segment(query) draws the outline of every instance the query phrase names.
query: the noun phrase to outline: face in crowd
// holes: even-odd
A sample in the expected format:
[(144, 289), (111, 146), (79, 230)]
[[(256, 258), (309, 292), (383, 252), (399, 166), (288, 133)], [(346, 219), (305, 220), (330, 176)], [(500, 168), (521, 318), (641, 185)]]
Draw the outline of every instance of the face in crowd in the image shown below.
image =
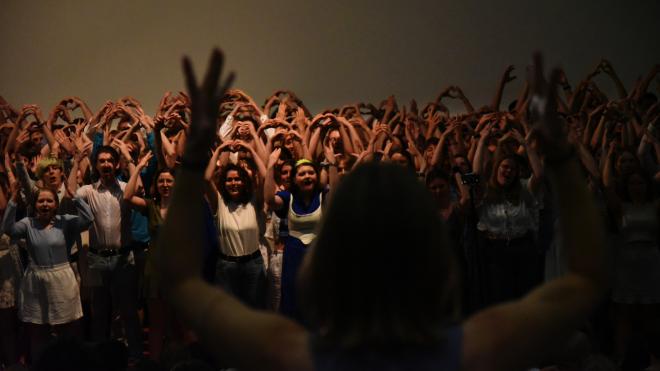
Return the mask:
[(297, 187), (301, 192), (310, 193), (314, 191), (318, 178), (317, 173), (315, 169), (312, 165), (301, 165), (296, 169), (295, 176), (295, 183)]
[(341, 136), (339, 131), (335, 129), (336, 130), (331, 130), (328, 134), (329, 137), (328, 141), (329, 143), (332, 147), (336, 154), (340, 149), (340, 144)]
[(281, 166), (279, 184), (286, 189), (289, 189), (291, 184), (291, 174), (293, 170), (293, 166), (290, 164), (285, 164)]
[(340, 180), (348, 174), (350, 170), (350, 166), (349, 161), (347, 158), (343, 157), (338, 161), (337, 166), (338, 177)]
[(169, 198), (172, 194), (172, 190), (174, 186), (174, 178), (172, 174), (168, 171), (164, 171), (159, 174), (156, 183), (156, 189), (161, 198)]
[(58, 165), (49, 165), (43, 170), (42, 180), (45, 186), (52, 189), (59, 189), (62, 183), (63, 177), (63, 172), (62, 168)]
[(518, 165), (514, 159), (507, 158), (501, 161), (497, 169), (497, 184), (502, 187), (508, 187), (512, 185), (514, 181), (518, 178), (518, 174), (519, 170)]
[(106, 180), (110, 180), (114, 179), (115, 172), (117, 168), (118, 164), (116, 164), (114, 158), (111, 153), (105, 152), (99, 152), (96, 163), (96, 170), (102, 179)]
[(449, 200), (450, 196), (450, 186), (449, 182), (445, 179), (440, 177), (436, 177), (428, 184), (428, 188), (434, 199), (439, 203)]
[(56, 213), (58, 206), (57, 196), (52, 190), (48, 189), (41, 189), (38, 193), (34, 206), (37, 218), (43, 221), (49, 221), (53, 218)]
[(232, 200), (238, 200), (243, 192), (244, 187), (244, 183), (242, 178), (237, 170), (229, 170), (226, 175), (225, 181), (224, 182), (224, 186), (227, 192)]

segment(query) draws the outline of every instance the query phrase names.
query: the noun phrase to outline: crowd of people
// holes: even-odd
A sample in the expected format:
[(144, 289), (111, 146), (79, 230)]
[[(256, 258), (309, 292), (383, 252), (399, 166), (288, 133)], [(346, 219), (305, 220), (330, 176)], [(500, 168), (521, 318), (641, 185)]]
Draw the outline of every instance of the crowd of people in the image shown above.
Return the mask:
[[(169, 349), (211, 340), (225, 351), (216, 360), (222, 366), (263, 369), (265, 360), (305, 369), (383, 369), (367, 352), (392, 346), (441, 342), (465, 355), (415, 365), (482, 368), (480, 362), (493, 361), (491, 367), (554, 367), (561, 370), (660, 368), (660, 105), (653, 84), (659, 67), (626, 88), (606, 59), (574, 87), (560, 69), (547, 82), (537, 60), (516, 99), (505, 107), (500, 103), (507, 84), (516, 78), (513, 66), (506, 68), (489, 105), (476, 108), (458, 86), (448, 86), (432, 102), (403, 104), (391, 96), (379, 103), (354, 103), (313, 114), (292, 91), (277, 90), (261, 106), (243, 91), (231, 88), (231, 75), (219, 89), (217, 83), (222, 68), (216, 53), (205, 81), (200, 88), (196, 84), (190, 63), (185, 64), (189, 93), (166, 93), (152, 116), (131, 96), (107, 102), (94, 112), (80, 97), (65, 97), (45, 116), (37, 105), (17, 107), (0, 98), (0, 211), (3, 212), (0, 244), (0, 362), (5, 368), (20, 361), (35, 364), (54, 339), (74, 338), (97, 343), (114, 337), (127, 345), (127, 358), (134, 367), (145, 356), (161, 362)], [(555, 337), (570, 335), (567, 345), (548, 358), (466, 361), (465, 357), (528, 341), (531, 354)], [(507, 331), (507, 318), (530, 317), (526, 333)], [(532, 320), (543, 315), (548, 324), (573, 329), (558, 335)], [(337, 356), (337, 348), (363, 351), (359, 359)], [(310, 362), (304, 334), (312, 333), (311, 348), (318, 350)], [(450, 113), (446, 103), (456, 98), (465, 110)], [(613, 83), (617, 96), (607, 96), (600, 87)], [(235, 347), (265, 347), (231, 352)]]

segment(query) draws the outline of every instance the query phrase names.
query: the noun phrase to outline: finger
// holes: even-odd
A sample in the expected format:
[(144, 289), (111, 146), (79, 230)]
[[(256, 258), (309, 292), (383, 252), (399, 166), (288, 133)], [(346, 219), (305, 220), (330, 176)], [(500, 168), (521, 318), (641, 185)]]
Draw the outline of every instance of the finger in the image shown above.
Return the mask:
[(221, 51), (217, 48), (213, 50), (211, 55), (208, 68), (202, 88), (208, 94), (206, 95), (211, 97), (215, 95), (224, 62), (224, 57)]
[(550, 82), (548, 86), (548, 90), (547, 94), (548, 94), (547, 112), (556, 112), (557, 106), (557, 88), (559, 84), (561, 77), (561, 72), (559, 68), (556, 68), (552, 70), (550, 77)]
[(540, 52), (535, 52), (533, 56), (532, 81), (532, 91), (537, 94), (541, 92), (543, 85), (544, 81), (543, 70), (543, 58)]
[(194, 71), (193, 70), (190, 59), (187, 57), (183, 57), (183, 67), (186, 85), (188, 91), (191, 96), (196, 96), (197, 94), (198, 87)]

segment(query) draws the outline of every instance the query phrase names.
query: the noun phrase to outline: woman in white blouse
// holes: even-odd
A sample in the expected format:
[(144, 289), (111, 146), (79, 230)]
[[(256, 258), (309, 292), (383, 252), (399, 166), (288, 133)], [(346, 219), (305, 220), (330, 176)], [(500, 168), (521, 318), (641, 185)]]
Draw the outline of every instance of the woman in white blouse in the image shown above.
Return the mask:
[(252, 174), (259, 174), (253, 177), (244, 166), (226, 162), (227, 155), (221, 163), (218, 182), (209, 182), (212, 190), (206, 194), (210, 204), (216, 213), (219, 236), (220, 252), (216, 268), (216, 283), (245, 303), (253, 307), (264, 307), (266, 280), (264, 262), (259, 246), (265, 230), (265, 215), (263, 209), (262, 192), (254, 189), (264, 182), (265, 167), (252, 146), (240, 141), (233, 141), (219, 147), (207, 171), (207, 175), (214, 174), (217, 157), (225, 150), (236, 150), (241, 149), (251, 153), (257, 168)]
[(540, 172), (535, 171), (529, 179), (521, 179), (521, 157), (516, 155), (496, 156), (490, 179), (485, 186), (485, 194), (477, 209), (478, 217), (477, 228), (481, 233), (482, 279), (486, 305), (520, 298), (541, 282), (543, 275), (543, 258), (535, 243), (536, 232), (538, 231), (539, 209), (536, 194), (539, 187)]

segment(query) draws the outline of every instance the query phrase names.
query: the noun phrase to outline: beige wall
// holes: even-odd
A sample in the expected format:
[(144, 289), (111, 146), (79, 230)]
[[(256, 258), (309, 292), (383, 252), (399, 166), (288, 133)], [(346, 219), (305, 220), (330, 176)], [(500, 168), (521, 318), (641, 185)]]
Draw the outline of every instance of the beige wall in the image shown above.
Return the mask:
[(373, 0), (295, 1), (154, 1), (36, 1), (0, 0), (0, 94), (14, 104), (36, 103), (48, 108), (66, 95), (79, 95), (95, 109), (104, 101), (127, 95), (135, 95), (152, 113), (163, 91), (181, 89), (180, 56), (188, 53), (200, 68), (205, 62), (210, 48), (216, 44), (226, 51), (228, 66), (237, 72), (237, 84), (260, 102), (276, 88), (292, 89), (314, 109), (360, 100), (377, 101), (392, 93), (405, 102), (414, 97), (421, 101), (431, 99), (445, 84), (460, 84), (477, 107), (489, 102), (500, 74), (507, 64), (516, 64), (519, 77), (513, 87), (519, 87), (522, 72), (532, 50), (540, 48), (552, 57), (551, 61), (563, 61), (570, 78), (582, 77), (602, 55), (609, 57), (627, 85), (660, 60), (657, 27), (660, 2), (649, 0), (626, 4), (622, 1), (544, 1), (511, 0), (494, 2), (462, 1), (405, 1), (391, 2)]

